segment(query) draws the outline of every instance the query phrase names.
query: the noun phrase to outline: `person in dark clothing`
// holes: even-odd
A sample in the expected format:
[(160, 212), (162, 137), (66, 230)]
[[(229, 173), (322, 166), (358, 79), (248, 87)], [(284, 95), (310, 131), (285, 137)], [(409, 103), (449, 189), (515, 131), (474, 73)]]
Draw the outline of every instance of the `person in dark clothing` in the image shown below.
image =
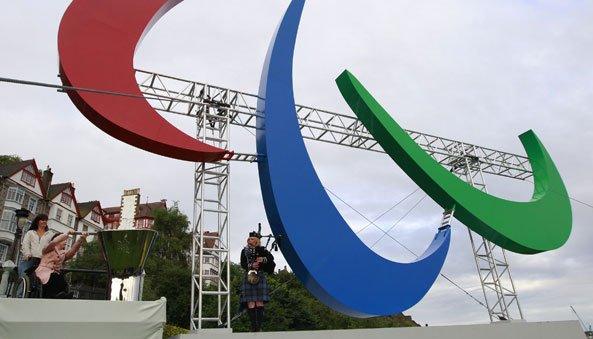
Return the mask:
[(252, 332), (260, 332), (262, 329), (262, 325), (264, 318), (264, 304), (270, 300), (269, 288), (265, 274), (273, 274), (275, 266), (273, 255), (264, 247), (262, 247), (260, 242), (261, 236), (258, 232), (250, 232), (246, 247), (241, 251), (241, 265), (245, 272), (241, 289), (240, 302), (245, 305), (250, 319)]

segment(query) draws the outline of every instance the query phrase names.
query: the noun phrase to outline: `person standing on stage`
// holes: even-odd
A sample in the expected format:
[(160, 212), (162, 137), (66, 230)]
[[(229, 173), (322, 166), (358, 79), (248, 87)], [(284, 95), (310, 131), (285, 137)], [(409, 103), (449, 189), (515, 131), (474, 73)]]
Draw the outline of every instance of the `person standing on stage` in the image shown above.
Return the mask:
[(250, 319), (252, 332), (260, 332), (262, 329), (262, 325), (264, 318), (264, 304), (270, 300), (269, 292), (269, 288), (267, 283), (266, 274), (273, 274), (275, 266), (273, 255), (264, 247), (262, 247), (260, 242), (261, 236), (258, 232), (250, 232), (247, 244), (241, 253), (241, 265), (245, 272), (241, 289), (241, 293), (240, 302), (245, 305)]

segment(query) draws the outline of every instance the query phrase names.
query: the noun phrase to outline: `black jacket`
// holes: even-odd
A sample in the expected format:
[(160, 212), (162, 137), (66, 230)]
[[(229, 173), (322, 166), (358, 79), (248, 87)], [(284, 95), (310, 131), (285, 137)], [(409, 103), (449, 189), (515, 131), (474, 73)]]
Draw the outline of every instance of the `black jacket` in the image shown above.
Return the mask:
[[(256, 257), (262, 257), (266, 258), (265, 262), (260, 265), (260, 270), (270, 274), (274, 274), (275, 265), (273, 256), (267, 249), (262, 246), (258, 246), (256, 249)], [(245, 247), (241, 252), (241, 267), (246, 270), (252, 269), (249, 266), (248, 255)]]

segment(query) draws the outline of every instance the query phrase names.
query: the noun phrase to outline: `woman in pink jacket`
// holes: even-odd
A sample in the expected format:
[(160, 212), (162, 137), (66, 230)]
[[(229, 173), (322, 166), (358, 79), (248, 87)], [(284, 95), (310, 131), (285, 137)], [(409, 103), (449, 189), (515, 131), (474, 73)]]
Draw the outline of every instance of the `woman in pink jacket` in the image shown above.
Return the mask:
[(43, 256), (39, 265), (35, 271), (36, 275), (43, 284), (43, 298), (59, 298), (57, 299), (72, 298), (68, 291), (68, 285), (61, 271), (63, 263), (73, 257), (78, 251), (88, 235), (85, 231), (67, 252), (65, 249), (66, 243), (69, 236), (76, 233), (70, 230), (67, 234), (56, 234), (42, 252)]

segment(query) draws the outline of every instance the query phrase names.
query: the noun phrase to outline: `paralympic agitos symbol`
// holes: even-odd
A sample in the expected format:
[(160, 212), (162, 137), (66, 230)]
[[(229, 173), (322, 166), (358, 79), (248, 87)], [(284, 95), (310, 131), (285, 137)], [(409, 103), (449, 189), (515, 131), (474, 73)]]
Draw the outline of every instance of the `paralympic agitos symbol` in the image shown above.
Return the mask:
[[(275, 34), (269, 49), (261, 79), (258, 111), (264, 114), (257, 119), (257, 149), (262, 159), (258, 164), (261, 187), (268, 219), (274, 233), (282, 238), (282, 252), (297, 276), (314, 295), (327, 305), (343, 313), (359, 317), (394, 314), (411, 307), (423, 297), (435, 281), (446, 257), (450, 241), (450, 227), (441, 228), (424, 254), (411, 263), (392, 262), (377, 255), (359, 240), (338, 212), (323, 188), (304, 145), (297, 120), (292, 84), (292, 64), (296, 37), (305, 0), (292, 0)], [(532, 166), (535, 183), (533, 196), (530, 202), (514, 202), (492, 196), (471, 187), (441, 166), (418, 146), (379, 104), (352, 74), (346, 71), (336, 79), (340, 91), (354, 112), (393, 160), (436, 202), (446, 209), (455, 208), (455, 216), (468, 227), (503, 248), (518, 253), (533, 254), (558, 248), (566, 242), (570, 234), (572, 219), (570, 203), (562, 180), (551, 158), (532, 130), (520, 136)], [(156, 21), (181, 0), (74, 0), (62, 19), (59, 35), (60, 64), (62, 80), (66, 85), (142, 95), (134, 79), (133, 58), (138, 43)], [(201, 162), (212, 162), (227, 158), (232, 153), (202, 143), (178, 130), (157, 114), (146, 101), (131, 97), (82, 92), (69, 92), (72, 101), (88, 119), (111, 136), (137, 147), (173, 158)], [(331, 246), (313, 239), (331, 239)]]

